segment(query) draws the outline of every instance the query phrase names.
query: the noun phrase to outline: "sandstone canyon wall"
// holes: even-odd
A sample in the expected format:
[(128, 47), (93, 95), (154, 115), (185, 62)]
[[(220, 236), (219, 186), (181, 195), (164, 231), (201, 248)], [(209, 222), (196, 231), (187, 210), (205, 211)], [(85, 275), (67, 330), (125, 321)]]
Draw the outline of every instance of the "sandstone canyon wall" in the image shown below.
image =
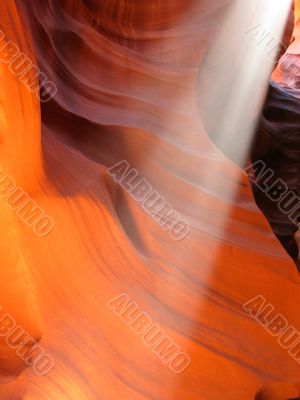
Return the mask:
[[(132, 0), (62, 0), (7, 0), (0, 5), (1, 29), (30, 57), (37, 60), (39, 67), (58, 88), (57, 94), (49, 101), (41, 104), (9, 70), (8, 65), (1, 65), (1, 123), (4, 132), (0, 147), (1, 161), (9, 173), (54, 221), (53, 230), (46, 236), (37, 236), (3, 200), (3, 223), (1, 227), (1, 304), (43, 347), (54, 358), (55, 366), (45, 377), (38, 376), (29, 368), (14, 382), (0, 384), (0, 393), (8, 399), (43, 400), (147, 400), (222, 400), (253, 399), (260, 386), (271, 381), (295, 382), (299, 380), (299, 365), (276, 341), (273, 337), (245, 312), (242, 304), (261, 294), (298, 330), (300, 323), (298, 305), (300, 300), (299, 281), (296, 269), (274, 237), (266, 221), (254, 204), (248, 182), (242, 172), (213, 145), (204, 129), (198, 108), (197, 82), (199, 67), (233, 5), (229, 0), (204, 1)], [(107, 169), (123, 160), (138, 171), (139, 177), (146, 179), (187, 222), (190, 227), (188, 237), (176, 241), (107, 173)], [(175, 373), (147, 347), (132, 329), (112, 312), (107, 303), (123, 293), (151, 318), (192, 361), (181, 373)], [(3, 377), (18, 375), (24, 366), (17, 365), (12, 351), (0, 364)], [(249, 13), (255, 13), (255, 1), (249, 3)], [(4, 355), (9, 350), (3, 341)]]

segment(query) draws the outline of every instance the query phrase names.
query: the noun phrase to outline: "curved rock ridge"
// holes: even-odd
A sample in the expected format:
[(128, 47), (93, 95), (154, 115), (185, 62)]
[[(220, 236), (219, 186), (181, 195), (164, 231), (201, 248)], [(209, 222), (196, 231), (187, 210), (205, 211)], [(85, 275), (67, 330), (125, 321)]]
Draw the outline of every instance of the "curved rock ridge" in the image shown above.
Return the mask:
[[(25, 103), (33, 108), (24, 118), (32, 126), (24, 131), (36, 146), (37, 160), (42, 156), (42, 163), (35, 168), (27, 167), (36, 158), (27, 156), (21, 170), (35, 172), (30, 188), (33, 197), (54, 221), (54, 228), (46, 237), (39, 237), (12, 213), (19, 240), (18, 248), (29, 268), (43, 322), (43, 337), (41, 343), (54, 360), (54, 369), (42, 379), (29, 369), (25, 399), (81, 400), (156, 399), (222, 400), (253, 399), (258, 390), (268, 382), (298, 382), (299, 365), (265, 328), (245, 310), (244, 304), (259, 296), (285, 317), (289, 326), (299, 327), (299, 279), (295, 268), (273, 236), (267, 223), (254, 204), (248, 182), (239, 168), (232, 163), (212, 144), (203, 127), (197, 106), (197, 78), (200, 65), (233, 6), (231, 1), (151, 1), (144, 3), (136, 1), (19, 0), (15, 3), (30, 28), (32, 43), (25, 29), (28, 46), (32, 44), (40, 70), (57, 86), (58, 92), (52, 100), (41, 105), (42, 126), (40, 130), (38, 102), (27, 99)], [(133, 198), (128, 181), (123, 186), (106, 170), (123, 161), (136, 173), (135, 180), (145, 179), (189, 225), (190, 233), (178, 242)], [(150, 324), (171, 340), (190, 362), (183, 371), (174, 370), (171, 359), (161, 360), (140, 326), (140, 331), (134, 330), (134, 311), (146, 315)], [(17, 14), (11, 12), (11, 30), (16, 29)], [(250, 1), (249, 9), (254, 16), (256, 1)], [(8, 11), (12, 1), (0, 6)], [(42, 135), (42, 154), (37, 150)], [(12, 126), (12, 114), (7, 117), (8, 124)]]
[[(17, 345), (14, 349), (7, 342), (8, 334), (16, 326), (22, 326), (28, 333), (28, 338), (33, 338), (36, 343), (42, 338), (42, 327), (29, 266), (26, 261), (26, 249), (20, 246), (22, 232), (19, 224), (19, 220), (9, 205), (6, 197), (13, 183), (20, 185), (34, 196), (35, 189), (42, 173), (41, 162), (41, 131), (39, 101), (12, 73), (7, 63), (1, 62), (0, 67), (1, 75), (0, 104), (1, 109), (0, 113), (1, 117), (0, 172), (1, 189), (0, 200), (0, 259), (1, 263), (0, 274), (0, 371), (0, 382), (7, 382), (13, 379), (26, 368), (28, 364), (16, 353)], [(0, 4), (0, 27), (1, 61), (5, 60), (7, 46), (16, 46), (13, 50), (18, 49), (34, 59), (30, 34), (26, 31), (24, 21), (20, 16), (14, 1), (9, 1)], [(22, 345), (23, 338), (18, 339), (13, 343)], [(28, 351), (35, 346), (31, 343), (26, 344)]]

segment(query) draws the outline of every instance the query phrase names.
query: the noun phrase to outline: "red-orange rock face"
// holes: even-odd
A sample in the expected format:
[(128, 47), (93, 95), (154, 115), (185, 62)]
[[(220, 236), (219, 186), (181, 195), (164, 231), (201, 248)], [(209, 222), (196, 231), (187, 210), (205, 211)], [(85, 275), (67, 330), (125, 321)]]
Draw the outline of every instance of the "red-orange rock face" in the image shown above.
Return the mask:
[[(189, 0), (185, 2), (178, 0), (170, 2), (159, 0), (151, 0), (146, 3), (143, 3), (137, 0), (126, 1), (122, 0), (113, 1), (109, 3), (98, 0), (84, 0), (83, 3), (85, 3), (92, 13), (97, 14), (100, 21), (116, 24), (116, 28), (120, 29), (125, 28), (142, 31), (164, 29), (175, 24), (178, 20), (188, 13), (191, 7), (196, 2), (193, 0)], [(203, 7), (205, 7), (205, 2), (203, 2)]]
[[(275, 239), (266, 221), (254, 204), (247, 178), (211, 143), (199, 117), (197, 85), (198, 70), (233, 5), (230, 1), (150, 1), (8, 0), (0, 4), (0, 27), (58, 89), (51, 101), (40, 104), (38, 95), (27, 88), (11, 70), (10, 62), (1, 64), (0, 115), (0, 161), (9, 175), (10, 187), (4, 186), (0, 175), (0, 262), (0, 304), (54, 360), (54, 367), (43, 377), (18, 358), (3, 334), (0, 341), (0, 372), (5, 379), (0, 386), (0, 400), (120, 400), (167, 400), (252, 400), (260, 387), (271, 381), (298, 382), (299, 365), (258, 320), (252, 317), (242, 305), (259, 295), (273, 308), (274, 315), (281, 313), (289, 325), (299, 329), (299, 279), (295, 268)], [(12, 195), (20, 186), (38, 208), (22, 213), (21, 200), (12, 203)], [(187, 234), (179, 240), (169, 226), (178, 215), (188, 226)], [(39, 225), (40, 209), (55, 224), (45, 235)], [(146, 190), (164, 206), (158, 209), (155, 202), (145, 204)], [(17, 380), (7, 383), (26, 366), (30, 368)], [(252, 0), (249, 13), (255, 13), (256, 2)], [(111, 168), (121, 163), (123, 169)]]

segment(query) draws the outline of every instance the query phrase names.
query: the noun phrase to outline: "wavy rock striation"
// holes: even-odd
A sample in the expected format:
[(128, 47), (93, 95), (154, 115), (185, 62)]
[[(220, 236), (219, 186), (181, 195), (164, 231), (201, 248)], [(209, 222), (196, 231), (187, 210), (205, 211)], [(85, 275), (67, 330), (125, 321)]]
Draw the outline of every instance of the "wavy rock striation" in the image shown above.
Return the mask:
[[(199, 65), (231, 6), (230, 1), (137, 1), (21, 0), (16, 3), (31, 29), (32, 41), (40, 69), (59, 87), (56, 96), (42, 106), (42, 164), (32, 169), (33, 156), (17, 163), (23, 172), (38, 172), (38, 177), (33, 179), (32, 196), (55, 222), (54, 230), (42, 239), (18, 220), (19, 248), (26, 256), (42, 317), (44, 334), (41, 343), (55, 360), (55, 368), (43, 379), (28, 370), (27, 398), (62, 400), (172, 399), (183, 400), (253, 399), (258, 388), (267, 381), (297, 381), (299, 366), (268, 332), (244, 311), (242, 304), (261, 294), (296, 327), (300, 324), (298, 306), (300, 298), (298, 277), (294, 267), (274, 238), (266, 222), (254, 204), (247, 181), (239, 169), (224, 157), (209, 140), (203, 128), (197, 108), (196, 84)], [(190, 224), (191, 231), (185, 239), (175, 242), (105, 170), (124, 159)], [(125, 292), (191, 359), (191, 365), (180, 374), (174, 374), (129, 327), (131, 315), (126, 324), (107, 307), (107, 302)], [(33, 140), (38, 155), (39, 135), (39, 104), (14, 88), (14, 97), (31, 110), (22, 115), (30, 126), (18, 133), (25, 136), (21, 146)], [(8, 1), (0, 7), (11, 12), (11, 30), (27, 31), (27, 25), (16, 26), (17, 14), (7, 7), (15, 2)], [(8, 124), (13, 125), (13, 116), (9, 115)]]

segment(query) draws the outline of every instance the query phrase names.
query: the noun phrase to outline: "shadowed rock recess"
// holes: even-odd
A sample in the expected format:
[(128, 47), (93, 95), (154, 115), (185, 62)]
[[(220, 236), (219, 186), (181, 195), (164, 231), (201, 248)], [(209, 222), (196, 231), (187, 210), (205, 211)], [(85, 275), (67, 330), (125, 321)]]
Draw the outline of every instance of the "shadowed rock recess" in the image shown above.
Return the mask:
[[(278, 342), (242, 305), (259, 296), (274, 307), (274, 315), (282, 314), (289, 325), (300, 331), (300, 296), (298, 272), (274, 236), (266, 220), (255, 205), (246, 176), (216, 148), (205, 131), (198, 108), (197, 78), (200, 66), (235, 2), (228, 0), (126, 0), (5, 0), (0, 3), (0, 28), (7, 43), (10, 39), (42, 73), (41, 86), (48, 80), (58, 91), (48, 102), (37, 90), (38, 76), (33, 69), (18, 77), (8, 61), (0, 63), (0, 168), (0, 255), (0, 398), (4, 400), (224, 400), (251, 400), (265, 384), (280, 382), (269, 390), (296, 398), (300, 364)], [(54, 367), (44, 376), (39, 376), (7, 342), (7, 325), (2, 321), (3, 313), (7, 313), (54, 359)], [(54, 225), (40, 236), (35, 230), (43, 230), (33, 215), (21, 212), (24, 197), (9, 198), (19, 186)], [(180, 240), (169, 233), (175, 216), (189, 227), (189, 233)], [(124, 170), (114, 175), (106, 171), (125, 160), (134, 175), (122, 181)], [(146, 189), (150, 184), (154, 201), (145, 203)], [(138, 192), (129, 193), (142, 179), (146, 186)], [(157, 208), (157, 198), (167, 213)], [(256, 1), (248, 1), (251, 12)]]

